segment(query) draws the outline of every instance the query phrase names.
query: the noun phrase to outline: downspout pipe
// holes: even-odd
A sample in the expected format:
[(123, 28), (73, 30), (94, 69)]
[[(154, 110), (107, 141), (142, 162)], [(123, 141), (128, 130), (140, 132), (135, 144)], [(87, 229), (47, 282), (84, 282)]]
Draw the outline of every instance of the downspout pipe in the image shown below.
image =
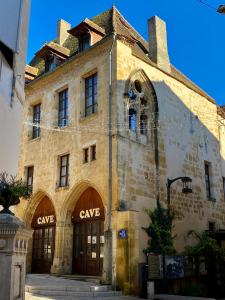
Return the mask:
[(114, 45), (116, 40), (116, 35), (117, 34), (113, 33), (113, 40), (109, 55), (109, 94), (108, 115), (109, 113), (108, 122), (108, 192), (107, 215), (107, 229), (105, 233), (106, 253), (106, 257), (104, 257), (105, 269), (105, 274), (104, 279), (105, 283), (110, 284), (112, 284), (112, 140), (113, 136), (112, 129), (112, 105), (113, 91), (112, 87), (113, 67), (113, 58), (112, 54)]
[(112, 85), (112, 71), (113, 73), (112, 66), (112, 62), (113, 64), (112, 57), (112, 53), (115, 42), (116, 35), (114, 32), (113, 37), (113, 41), (109, 56), (109, 122), (108, 126), (109, 134), (109, 162), (108, 169), (109, 167), (108, 182), (108, 230), (111, 230), (111, 223), (112, 203), (112, 135), (113, 137), (112, 130), (112, 98), (113, 94)]

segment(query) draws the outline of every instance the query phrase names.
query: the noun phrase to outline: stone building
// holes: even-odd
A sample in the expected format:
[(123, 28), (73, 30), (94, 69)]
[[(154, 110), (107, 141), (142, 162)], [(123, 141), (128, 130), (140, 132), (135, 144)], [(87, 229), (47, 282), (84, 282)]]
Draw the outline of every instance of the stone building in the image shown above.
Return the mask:
[(20, 133), (21, 126), (22, 104), (25, 98), (24, 89), (24, 73), (27, 47), (28, 29), (30, 6), (30, 0), (10, 0), (8, 1), (1, 1), (0, 6), (0, 139), (1, 143), (0, 152), (0, 172), (4, 171), (12, 175), (16, 175), (18, 160)]
[(166, 25), (160, 18), (152, 17), (149, 21), (149, 42), (145, 41), (140, 35), (124, 18), (114, 6), (113, 8), (91, 19), (85, 19), (74, 28), (62, 19), (58, 23), (58, 34), (56, 39), (44, 45), (36, 54), (27, 69), (26, 101), (23, 118), (23, 128), (20, 152), (19, 175), (25, 179), (32, 190), (32, 196), (29, 201), (23, 199), (17, 209), (17, 215), (35, 230), (28, 258), (28, 272), (49, 272), (59, 274), (79, 274), (101, 276), (106, 281), (112, 280), (115, 285), (130, 292), (138, 292), (138, 266), (146, 260), (143, 251), (147, 243), (147, 237), (142, 227), (150, 224), (144, 208), (154, 209), (157, 199), (167, 206), (167, 179), (182, 176), (191, 177), (193, 193), (187, 195), (182, 193), (182, 181), (177, 181), (171, 188), (171, 205), (177, 212), (174, 231), (176, 235), (175, 246), (178, 252), (182, 250), (187, 242), (184, 237), (191, 228), (201, 232), (213, 227), (217, 230), (225, 228), (225, 205), (224, 182), (225, 173), (224, 122), (223, 110), (218, 108), (214, 100), (175, 68), (170, 62), (167, 48)]

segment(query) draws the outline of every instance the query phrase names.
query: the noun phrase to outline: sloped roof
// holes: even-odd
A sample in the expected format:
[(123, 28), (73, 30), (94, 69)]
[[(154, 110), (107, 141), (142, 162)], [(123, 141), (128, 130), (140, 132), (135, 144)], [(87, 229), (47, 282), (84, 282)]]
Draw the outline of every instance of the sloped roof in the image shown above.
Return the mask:
[[(118, 38), (123, 39), (128, 41), (132, 49), (132, 53), (138, 57), (154, 67), (159, 68), (155, 63), (151, 61), (148, 55), (148, 43), (128, 22), (114, 6), (112, 8), (90, 19), (92, 25), (94, 22), (97, 26), (102, 28), (105, 32), (106, 36), (112, 34), (113, 32), (117, 34)], [(214, 99), (212, 98), (205, 92), (199, 87), (195, 84), (182, 73), (176, 69), (172, 64), (171, 67), (171, 73), (166, 73), (171, 76), (207, 99), (212, 102), (215, 103)], [(70, 50), (70, 55), (72, 55), (78, 51), (78, 39), (74, 36), (69, 35), (62, 46)], [(39, 74), (44, 71), (44, 62), (42, 58), (34, 57), (30, 64), (30, 65), (35, 67), (39, 69)]]
[(74, 36), (79, 36), (81, 31), (82, 33), (84, 30), (85, 29), (89, 29), (93, 30), (102, 35), (105, 35), (105, 29), (104, 29), (98, 25), (94, 22), (90, 20), (87, 18), (85, 18), (82, 22), (68, 31), (68, 32)]
[(52, 41), (44, 45), (36, 54), (37, 57), (41, 58), (45, 56), (49, 51), (51, 51), (55, 53), (64, 57), (69, 57), (70, 53), (70, 50)]

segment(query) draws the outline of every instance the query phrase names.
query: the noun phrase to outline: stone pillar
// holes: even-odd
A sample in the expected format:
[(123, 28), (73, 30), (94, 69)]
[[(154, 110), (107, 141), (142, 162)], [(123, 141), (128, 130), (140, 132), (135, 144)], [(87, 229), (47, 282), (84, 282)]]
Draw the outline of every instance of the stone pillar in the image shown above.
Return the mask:
[(64, 274), (63, 261), (63, 256), (64, 232), (64, 223), (62, 222), (58, 222), (56, 223), (55, 242), (54, 257), (52, 266), (51, 267), (51, 274), (55, 274), (57, 275)]
[(104, 284), (112, 284), (112, 245), (112, 230), (106, 230), (104, 235), (105, 235), (104, 251), (103, 268), (102, 280)]
[(26, 257), (28, 245), (28, 241), (32, 235), (32, 230), (25, 229), (24, 223), (14, 216), (7, 214), (0, 214), (0, 278), (0, 299), (5, 300), (25, 300), (25, 286), (26, 264)]

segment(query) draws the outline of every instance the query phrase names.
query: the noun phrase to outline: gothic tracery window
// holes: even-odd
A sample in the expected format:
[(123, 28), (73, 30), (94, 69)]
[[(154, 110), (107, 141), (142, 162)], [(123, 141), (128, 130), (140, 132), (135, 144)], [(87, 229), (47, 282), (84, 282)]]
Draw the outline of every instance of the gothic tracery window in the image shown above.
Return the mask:
[(136, 78), (136, 79), (130, 81), (129, 88), (127, 95), (128, 96), (127, 101), (127, 107), (129, 126), (129, 130), (136, 133), (138, 137), (139, 136), (147, 136), (148, 132), (148, 121), (149, 105), (147, 89), (144, 83), (140, 80)]
[(140, 133), (141, 135), (145, 135), (146, 137), (147, 133), (148, 119), (146, 114), (143, 112), (142, 114), (141, 112), (140, 119)]
[(137, 123), (137, 119), (136, 121), (137, 117), (136, 110), (134, 108), (130, 108), (129, 111), (129, 128), (130, 130), (135, 132), (136, 131)]

